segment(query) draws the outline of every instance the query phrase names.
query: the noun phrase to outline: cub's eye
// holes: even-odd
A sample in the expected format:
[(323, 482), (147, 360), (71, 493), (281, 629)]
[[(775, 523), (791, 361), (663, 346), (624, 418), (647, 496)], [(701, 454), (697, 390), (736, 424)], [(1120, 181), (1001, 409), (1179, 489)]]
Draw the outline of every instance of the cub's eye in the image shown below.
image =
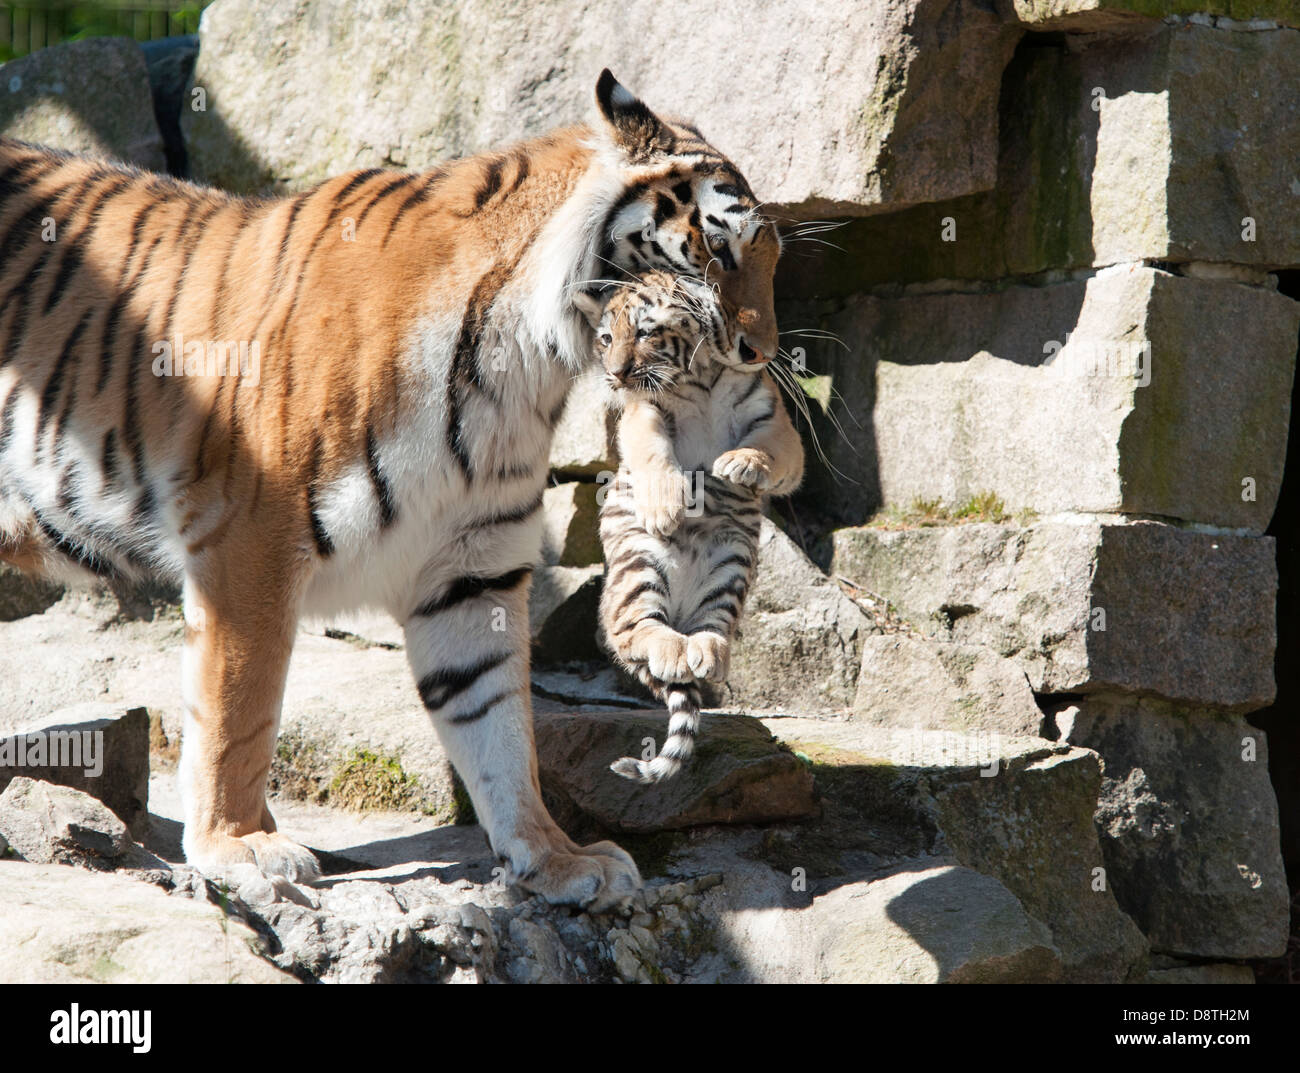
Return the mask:
[(601, 346), (609, 346), (612, 342), (612, 335), (608, 332), (601, 332), (598, 337), (598, 341)]
[(653, 334), (653, 330), (648, 328), (639, 328), (636, 333), (636, 338), (641, 339), (647, 339)]
[(725, 237), (719, 233), (713, 233), (708, 236), (708, 245), (711, 251), (716, 253), (727, 247), (728, 243)]

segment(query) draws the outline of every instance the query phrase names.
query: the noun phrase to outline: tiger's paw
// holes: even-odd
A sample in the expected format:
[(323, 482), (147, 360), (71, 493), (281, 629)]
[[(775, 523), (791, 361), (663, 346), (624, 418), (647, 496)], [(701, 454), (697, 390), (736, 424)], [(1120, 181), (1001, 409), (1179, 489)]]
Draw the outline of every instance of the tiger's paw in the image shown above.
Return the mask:
[(186, 860), (205, 874), (214, 876), (231, 875), (247, 880), (251, 875), (250, 866), (273, 884), (278, 879), (294, 884), (310, 884), (321, 877), (319, 863), (311, 851), (277, 832), (255, 832), (239, 837), (220, 834), (203, 837), (191, 837), (187, 828), (184, 845)]
[(713, 476), (759, 492), (765, 491), (774, 485), (771, 456), (764, 451), (753, 448), (740, 448), (723, 453), (716, 459), (712, 468)]
[(718, 634), (707, 632), (701, 632), (688, 636), (686, 655), (688, 665), (693, 675), (697, 678), (717, 682), (724, 682), (728, 676), (730, 651), (728, 639)]
[(320, 900), (308, 887), (297, 884), (280, 875), (266, 876), (261, 872), (256, 864), (237, 864), (226, 868), (219, 877), (241, 901), (252, 907), (261, 907), (280, 902), (288, 902), (314, 909), (320, 908)]
[(548, 853), (541, 865), (516, 878), (518, 885), (554, 904), (575, 905), (589, 912), (604, 912), (620, 907), (641, 889), (642, 881), (638, 868), (630, 855), (612, 842), (604, 841), (584, 847), (573, 846), (571, 850), (555, 849)]
[(687, 654), (688, 644), (687, 638), (673, 631), (663, 630), (647, 641), (644, 647), (644, 658), (652, 677), (661, 682), (681, 682), (690, 681), (693, 677)]

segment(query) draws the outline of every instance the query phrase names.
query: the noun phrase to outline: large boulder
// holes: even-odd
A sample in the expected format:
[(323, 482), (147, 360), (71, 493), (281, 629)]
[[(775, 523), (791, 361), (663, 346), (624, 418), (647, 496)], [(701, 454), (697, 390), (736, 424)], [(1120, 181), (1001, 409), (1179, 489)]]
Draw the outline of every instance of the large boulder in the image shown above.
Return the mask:
[(18, 776), (79, 790), (100, 801), (139, 837), (148, 832), (148, 809), (150, 729), (148, 711), (140, 706), (124, 710), (124, 706), (94, 701), (60, 709), (36, 721), (20, 723), (0, 714), (0, 791)]
[(93, 38), (45, 48), (0, 67), (0, 135), (85, 155), (124, 161), (152, 171), (166, 171), (162, 140), (156, 124), (145, 61), (137, 44), (128, 38)]
[(960, 866), (947, 865), (915, 871), (904, 871), (871, 883), (845, 885), (816, 901), (816, 927), (813, 944), (820, 981), (851, 983), (1058, 983), (1062, 973), (1061, 958), (1048, 927), (1027, 913), (1021, 901), (995, 878)]
[(1129, 523), (1091, 518), (1069, 521), (1044, 521), (1025, 527), (983, 523), (897, 530), (863, 527), (836, 531), (833, 570), (892, 600), (898, 613), (938, 640), (986, 645), (1020, 665), (1036, 692), (1139, 692), (1245, 712), (1269, 703), (1274, 694), (1273, 662), (1277, 576), (1273, 538), (1204, 533), (1153, 522)]
[(1106, 877), (1101, 853), (1091, 819), (1102, 781), (1097, 755), (1078, 748), (1071, 753), (1043, 756), (1013, 763), (991, 778), (978, 774), (940, 786), (934, 796), (937, 820), (949, 848), (959, 861), (1001, 880), (1019, 899), (1028, 913), (1048, 924), (1073, 982), (1117, 982), (1128, 978), (1126, 966), (1136, 965), (1146, 953), (1148, 943), (1132, 919), (1123, 912)]
[(784, 324), (833, 332), (849, 349), (807, 339), (809, 367), (827, 375), (861, 425), (843, 420), (845, 435), (818, 425), (829, 459), (850, 481), (822, 470), (809, 473), (808, 493), (848, 522), (863, 522), (880, 507), (906, 507), (918, 499), (959, 505), (973, 496), (995, 494), (1010, 512), (1122, 512), (1154, 515), (1263, 533), (1274, 514), (1282, 481), (1300, 304), (1268, 288), (1226, 279), (1188, 278), (1140, 265), (1104, 269), (1089, 278), (1041, 286), (1011, 285), (991, 293), (955, 292), (853, 297), (828, 316), (807, 305), (787, 308)]
[[(392, 0), (320, 3), (305, 10), (294, 1), (219, 0), (204, 11), (194, 84), (207, 92), (207, 110), (181, 113), (194, 171), (201, 179), (238, 190), (299, 189), (350, 168), (393, 164), (419, 168), (590, 118), (595, 77), (606, 65), (654, 108), (691, 118), (739, 163), (762, 198), (807, 214), (848, 213), (957, 196), (992, 186), (1000, 74), (1021, 31), (978, 0), (892, 0), (870, 5), (840, 0), (813, 10), (795, 0), (755, 5), (729, 0), (703, 8), (686, 0), (631, 4), (602, 0), (570, 12), (521, 0), (466, 6), (397, 4)], [(738, 92), (733, 70), (718, 61), (717, 28), (744, 26), (744, 54), (764, 69)]]
[[(765, 720), (787, 745), (810, 761), (822, 799), (821, 819), (765, 832), (753, 854), (772, 870), (729, 881), (711, 897), (730, 898), (733, 907), (767, 908), (815, 905), (865, 871), (875, 879), (895, 871), (918, 871), (918, 859), (931, 868), (952, 863), (994, 879), (1014, 895), (1024, 914), (1046, 926), (1065, 981), (1122, 982), (1145, 970), (1147, 941), (1121, 908), (1103, 874), (1104, 866), (1093, 817), (1100, 786), (1099, 760), (1093, 752), (1040, 739), (925, 729), (874, 728), (858, 722), (791, 717)], [(778, 915), (749, 912), (724, 920), (724, 927), (748, 936), (745, 949), (770, 946), (798, 966), (801, 957), (778, 937), (793, 926)], [(720, 868), (703, 846), (676, 859), (679, 865)], [(1040, 973), (1053, 971), (1040, 950), (1030, 960)], [(781, 978), (782, 965), (760, 961), (763, 973)], [(935, 938), (921, 943), (935, 950), (943, 925), (935, 922)], [(1017, 935), (1032, 938), (1033, 927), (1022, 922)], [(789, 940), (797, 947), (809, 945), (795, 930)], [(1000, 898), (986, 891), (992, 916)], [(846, 932), (852, 925), (842, 920), (836, 932)], [(917, 969), (933, 972), (919, 959)]]
[(1096, 751), (1103, 759), (1103, 779), (1095, 818), (1108, 876), (1120, 905), (1145, 932), (1155, 950), (1198, 958), (1268, 958), (1284, 953), (1289, 929), (1289, 894), (1280, 851), (1277, 802), (1269, 779), (1266, 737), (1240, 717), (1143, 698), (1091, 695), (1062, 708), (1054, 716), (1062, 740)]
[(732, 647), (731, 669), (720, 699), (725, 706), (759, 710), (787, 709), (803, 713), (848, 709), (853, 703), (864, 638), (874, 628), (868, 615), (810, 560), (790, 537), (764, 518), (760, 531), (756, 578), (741, 619), (739, 637)]
[(14, 855), (27, 862), (70, 864), (101, 871), (123, 868), (151, 868), (166, 865), (133, 841), (124, 823), (96, 798), (77, 790), (20, 776), (12, 779), (0, 797), (0, 831)]

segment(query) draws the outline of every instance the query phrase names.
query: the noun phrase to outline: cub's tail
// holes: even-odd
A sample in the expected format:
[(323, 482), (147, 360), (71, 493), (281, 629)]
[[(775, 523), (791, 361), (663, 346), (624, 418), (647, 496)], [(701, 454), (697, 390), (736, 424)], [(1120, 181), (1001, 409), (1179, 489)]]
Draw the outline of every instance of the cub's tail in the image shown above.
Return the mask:
[(675, 776), (693, 755), (699, 725), (701, 698), (698, 686), (693, 683), (667, 683), (661, 687), (670, 717), (668, 736), (661, 751), (652, 761), (644, 761), (626, 756), (611, 765), (611, 770), (620, 775), (643, 784), (650, 784)]

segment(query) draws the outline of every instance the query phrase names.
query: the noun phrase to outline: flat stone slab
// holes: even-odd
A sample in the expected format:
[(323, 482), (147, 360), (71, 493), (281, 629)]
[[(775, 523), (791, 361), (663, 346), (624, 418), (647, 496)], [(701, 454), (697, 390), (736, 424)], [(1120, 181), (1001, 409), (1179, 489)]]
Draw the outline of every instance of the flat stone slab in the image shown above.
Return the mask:
[(901, 634), (880, 634), (866, 638), (853, 715), (874, 726), (917, 727), (965, 732), (999, 732), (1010, 737), (1031, 737), (1039, 735), (1044, 718), (1024, 673), (1016, 663), (983, 646), (930, 641)]
[(127, 37), (101, 37), (55, 45), (3, 64), (0, 99), (0, 135), (85, 155), (124, 161), (158, 173), (166, 170), (162, 141), (155, 119), (147, 69), (140, 47)]
[(853, 296), (829, 315), (811, 306), (788, 306), (783, 325), (823, 329), (842, 339), (848, 349), (816, 339), (805, 340), (808, 367), (828, 376), (857, 422), (842, 419), (844, 434), (818, 426), (829, 460), (852, 481), (814, 470), (807, 491), (851, 524), (865, 521), (879, 509), (935, 499), (955, 508), (973, 496), (994, 494), (1009, 511), (1138, 513), (1263, 533), (1273, 517), (1282, 480), (1300, 314), (1300, 304), (1267, 288), (1226, 279), (1187, 278), (1144, 266), (1125, 265), (1100, 271), (1090, 278), (1039, 286), (1009, 286), (991, 293), (916, 293), (898, 297)]
[(785, 935), (786, 944), (806, 938), (815, 954), (817, 971), (808, 982), (873, 983), (1052, 983), (1060, 981), (1063, 968), (1049, 928), (1028, 914), (1019, 899), (996, 879), (964, 867), (949, 865), (915, 871), (903, 871), (877, 881), (843, 886), (816, 900), (808, 914), (811, 935)]
[(665, 711), (586, 711), (573, 713), (538, 713), (535, 718), (539, 764), (543, 788), (562, 823), (576, 824), (579, 815), (611, 831), (653, 832), (720, 823), (757, 823), (804, 818), (816, 814), (812, 772), (788, 750), (781, 748), (761, 722), (738, 714), (704, 713), (693, 759), (674, 777), (646, 787), (611, 772), (608, 765), (625, 756), (642, 756), (649, 740), (661, 748), (669, 721)]
[(899, 614), (935, 639), (987, 646), (1017, 662), (1036, 692), (1139, 692), (1246, 712), (1269, 703), (1274, 697), (1275, 598), (1277, 579), (1273, 538), (1210, 534), (1151, 522), (1128, 523), (1103, 519), (1043, 521), (1029, 526), (970, 524), (888, 531), (867, 526), (836, 531), (833, 570), (893, 601)]

